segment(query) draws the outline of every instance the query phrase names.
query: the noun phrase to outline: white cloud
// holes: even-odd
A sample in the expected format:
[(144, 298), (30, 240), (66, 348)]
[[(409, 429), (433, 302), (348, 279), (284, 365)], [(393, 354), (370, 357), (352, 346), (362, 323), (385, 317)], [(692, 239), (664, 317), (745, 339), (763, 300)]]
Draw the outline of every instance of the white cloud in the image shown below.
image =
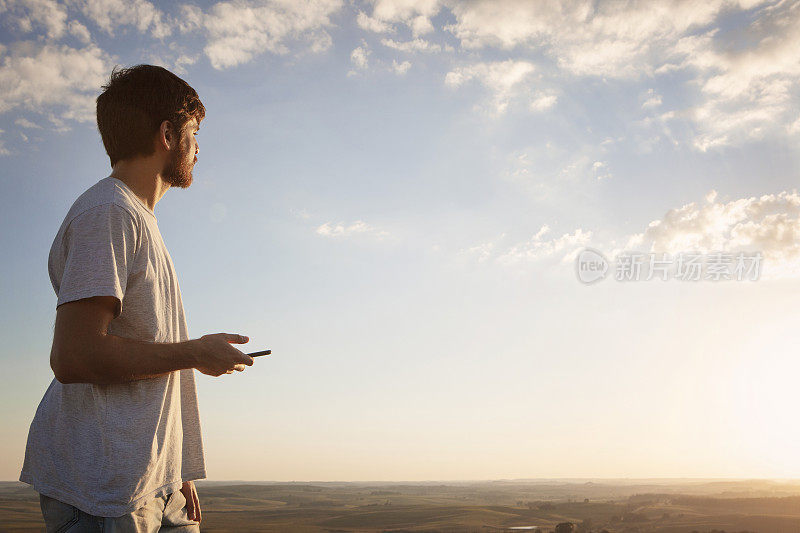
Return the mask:
[(800, 76), (800, 17), (800, 4), (783, 2), (770, 9), (763, 9), (757, 22), (748, 29), (756, 45), (732, 52), (723, 46), (707, 46), (707, 38), (686, 42), (680, 67), (698, 71), (698, 80), (704, 100), (688, 113), (699, 129), (694, 145), (701, 150), (762, 138), (770, 132), (784, 133), (798, 111)]
[(401, 42), (386, 38), (381, 40), (381, 43), (385, 46), (403, 52), (438, 52), (442, 50), (442, 47), (438, 44), (432, 43), (426, 40), (419, 38), (414, 39), (410, 41)]
[(410, 61), (404, 61), (400, 63), (393, 59), (392, 64), (392, 69), (396, 74), (400, 75), (404, 75), (409, 69), (412, 65)]
[(212, 6), (208, 13), (202, 13), (192, 8), (185, 8), (188, 18), (183, 31), (188, 31), (194, 23), (198, 25), (208, 34), (208, 42), (204, 50), (214, 68), (221, 69), (245, 63), (262, 53), (285, 54), (289, 52), (288, 42), (293, 41), (306, 42), (312, 52), (321, 52), (331, 46), (331, 38), (324, 29), (331, 25), (330, 17), (342, 7), (342, 0), (271, 0), (253, 1), (237, 0), (229, 2), (220, 2)]
[(351, 63), (358, 69), (366, 69), (368, 65), (368, 58), (370, 51), (366, 43), (362, 41), (362, 45), (356, 48), (351, 52), (350, 57)]
[(360, 220), (349, 224), (343, 223), (325, 223), (319, 226), (315, 230), (316, 234), (328, 237), (349, 237), (357, 235), (365, 235), (380, 238), (387, 237), (389, 233), (374, 227)]
[(91, 43), (91, 35), (89, 31), (86, 26), (79, 22), (75, 20), (71, 20), (68, 24), (68, 28), (71, 35), (75, 36), (78, 40), (85, 44)]
[(585, 231), (579, 228), (572, 233), (566, 233), (556, 238), (547, 238), (551, 228), (547, 225), (543, 225), (538, 232), (527, 241), (513, 246), (497, 257), (496, 262), (503, 264), (512, 264), (520, 262), (527, 262), (550, 258), (555, 258), (562, 262), (571, 261), (576, 253), (590, 241), (592, 235), (592, 231)]
[(507, 157), (507, 166), (500, 176), (537, 201), (546, 202), (551, 205), (572, 204), (579, 198), (584, 197), (595, 189), (604, 185), (605, 180), (612, 177), (610, 166), (607, 160), (609, 149), (613, 144), (613, 140), (608, 139), (599, 144), (587, 143), (558, 143), (550, 141), (530, 146), (522, 150), (511, 152)]
[(179, 14), (175, 21), (175, 22), (180, 33), (186, 33), (198, 30), (203, 27), (204, 17), (205, 16), (202, 9), (196, 5), (184, 4), (179, 7)]
[(798, 117), (793, 123), (788, 126), (787, 127), (787, 131), (791, 134), (795, 134), (800, 133), (800, 116), (798, 116)]
[(33, 129), (40, 129), (41, 126), (23, 117), (23, 118), (16, 119), (14, 123), (19, 126), (24, 128)]
[(507, 266), (516, 264), (548, 260), (554, 260), (562, 263), (571, 261), (580, 250), (587, 245), (591, 238), (592, 234), (579, 228), (573, 232), (563, 234), (559, 237), (550, 237), (551, 227), (545, 223), (531, 238), (526, 241), (510, 246), (500, 244), (506, 239), (506, 233), (502, 233), (498, 238), (469, 247), (460, 250), (459, 254), (474, 259), (481, 263), (490, 261), (494, 263)]
[(111, 69), (111, 61), (107, 54), (93, 44), (77, 49), (62, 45), (41, 45), (30, 43), (18, 44), (11, 54), (6, 56), (0, 69), (0, 113), (19, 108), (40, 112), (55, 108), (61, 108), (59, 120), (63, 128), (63, 120), (93, 121), (95, 117), (94, 100)]
[(442, 6), (439, 0), (371, 0), (372, 9), (371, 15), (359, 13), (358, 22), (361, 28), (376, 32), (384, 32), (393, 31), (392, 24), (403, 24), (410, 28), (414, 37), (426, 34), (435, 30), (430, 19), (439, 12)]
[(434, 28), (432, 22), (429, 17), (421, 15), (414, 17), (411, 21), (410, 26), (412, 31), (412, 35), (416, 36), (426, 34), (434, 31)]
[(473, 49), (492, 47), (511, 49), (519, 46), (541, 49), (549, 54), (562, 68), (576, 74), (627, 77), (650, 72), (653, 53), (673, 42), (687, 31), (702, 27), (712, 22), (723, 9), (735, 7), (736, 2), (725, 0), (712, 0), (700, 3), (690, 2), (592, 2), (588, 0), (546, 0), (535, 2), (512, 0), (479, 0), (463, 2), (453, 0), (448, 3), (457, 21), (447, 28), (461, 41), (463, 48)]
[(645, 94), (643, 98), (644, 100), (641, 107), (644, 109), (648, 108), (657, 107), (662, 104), (662, 99), (661, 95), (657, 94), (654, 89), (650, 88)]
[[(0, 156), (6, 156), (11, 154), (12, 152), (8, 149), (5, 146), (5, 140), (1, 138), (0, 139)], [(0, 137), (4, 132), (5, 134), (4, 130), (0, 129)]]
[[(531, 51), (542, 58), (537, 62), (557, 67), (556, 77), (561, 74), (642, 80), (680, 70), (690, 76), (688, 88), (700, 91), (694, 107), (678, 111), (674, 116), (694, 123), (693, 147), (704, 150), (761, 138), (771, 133), (784, 134), (796, 120), (800, 95), (800, 5), (796, 1), (730, 0), (651, 2), (595, 2), (588, 0), (545, 0), (534, 2), (515, 0), (477, 0), (466, 2), (446, 0), (456, 21), (446, 27), (467, 50), (494, 49)], [(644, 110), (661, 106), (661, 96), (652, 91), (642, 103)], [(723, 17), (736, 14), (736, 26), (721, 31)]]
[(54, 0), (7, 0), (0, 3), (0, 13), (6, 21), (21, 31), (27, 33), (33, 31), (35, 27), (44, 28), (49, 39), (57, 39), (63, 36), (66, 30), (67, 12), (66, 6), (60, 4)]
[(473, 246), (468, 248), (462, 251), (462, 253), (475, 256), (478, 262), (484, 262), (491, 258), (492, 252), (494, 247), (494, 243), (488, 242)]
[(800, 276), (800, 197), (796, 190), (723, 202), (717, 201), (717, 192), (712, 190), (705, 196), (703, 204), (690, 203), (667, 212), (663, 218), (652, 221), (642, 233), (632, 235), (627, 238), (626, 250), (674, 254), (682, 252), (761, 252), (764, 257), (762, 273), (766, 277)]
[(377, 33), (389, 33), (395, 31), (391, 24), (371, 17), (362, 11), (359, 11), (356, 21), (359, 27), (365, 30)]
[(290, 208), (289, 211), (291, 215), (297, 218), (305, 220), (311, 218), (311, 214), (307, 210), (303, 208), (300, 209), (296, 208)]
[(592, 165), (592, 169), (595, 176), (598, 180), (605, 179), (612, 177), (608, 167), (608, 163), (604, 161), (595, 161)]
[(162, 12), (152, 3), (146, 0), (82, 0), (78, 2), (72, 2), (86, 17), (94, 22), (102, 30), (110, 35), (114, 35), (116, 29), (122, 26), (133, 26), (141, 33), (149, 32), (154, 38), (161, 39), (171, 34), (172, 29), (166, 21)]
[(544, 111), (553, 107), (557, 102), (558, 98), (555, 94), (549, 93), (539, 93), (532, 99), (529, 106), (532, 111)]
[(198, 58), (197, 56), (191, 56), (186, 54), (182, 54), (175, 60), (173, 69), (176, 73), (183, 74), (187, 73), (185, 67), (191, 65), (195, 64)]
[(535, 69), (532, 63), (520, 60), (507, 60), (502, 62), (486, 63), (479, 63), (454, 69), (446, 74), (445, 81), (446, 85), (457, 88), (474, 79), (478, 81), (492, 92), (492, 98), (491, 105), (494, 111), (498, 114), (505, 112), (511, 99), (517, 95), (525, 80)]

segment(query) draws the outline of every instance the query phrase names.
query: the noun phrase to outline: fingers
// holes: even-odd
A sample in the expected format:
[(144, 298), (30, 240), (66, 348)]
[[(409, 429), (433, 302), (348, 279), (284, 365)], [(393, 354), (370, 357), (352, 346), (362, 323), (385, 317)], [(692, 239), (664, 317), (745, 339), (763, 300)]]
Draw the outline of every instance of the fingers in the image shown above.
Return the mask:
[(224, 373), (227, 374), (231, 374), (235, 371), (241, 372), (245, 370), (246, 366), (245, 364), (235, 364), (233, 368), (234, 369), (229, 369)]
[(202, 518), (200, 506), (199, 501), (199, 497), (195, 487), (193, 485), (192, 495), (194, 503), (194, 512), (195, 516), (194, 520), (201, 523)]
[(184, 483), (180, 491), (183, 495), (185, 499), (186, 504), (185, 505), (187, 513), (187, 517), (191, 520), (195, 520), (195, 504), (194, 500), (192, 496), (192, 486), (189, 481)]
[(190, 520), (196, 520), (196, 514), (194, 506), (194, 501), (192, 497), (191, 491), (188, 492), (190, 493), (183, 495), (186, 496), (186, 503), (187, 515)]
[(254, 358), (244, 353), (241, 353), (239, 357), (237, 357), (237, 363), (241, 363), (246, 365), (248, 366), (252, 366), (254, 362)]
[(224, 333), (225, 340), (230, 343), (243, 344), (249, 342), (249, 337), (243, 335), (235, 334)]

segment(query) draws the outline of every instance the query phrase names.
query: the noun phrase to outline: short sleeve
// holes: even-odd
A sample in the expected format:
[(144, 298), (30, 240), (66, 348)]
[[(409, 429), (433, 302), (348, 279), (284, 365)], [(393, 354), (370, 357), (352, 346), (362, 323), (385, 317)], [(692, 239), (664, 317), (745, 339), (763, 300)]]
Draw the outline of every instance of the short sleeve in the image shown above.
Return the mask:
[(123, 298), (127, 287), (128, 275), (132, 268), (138, 243), (138, 232), (135, 218), (127, 209), (112, 203), (92, 207), (74, 218), (69, 224), (64, 233), (65, 263), (58, 292), (57, 307), (61, 304), (95, 296), (112, 296), (117, 298), (118, 302), (115, 318), (121, 313)]

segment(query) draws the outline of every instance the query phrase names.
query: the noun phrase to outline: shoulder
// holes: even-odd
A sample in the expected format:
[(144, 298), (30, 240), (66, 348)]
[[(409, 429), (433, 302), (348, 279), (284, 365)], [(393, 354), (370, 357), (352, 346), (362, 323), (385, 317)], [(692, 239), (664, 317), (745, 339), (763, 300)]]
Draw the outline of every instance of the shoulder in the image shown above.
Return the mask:
[(127, 223), (132, 223), (135, 228), (140, 228), (143, 223), (143, 218), (138, 211), (138, 207), (122, 187), (111, 178), (104, 178), (88, 189), (77, 198), (69, 210), (63, 224), (65, 228), (77, 219), (82, 219), (99, 216), (122, 220)]

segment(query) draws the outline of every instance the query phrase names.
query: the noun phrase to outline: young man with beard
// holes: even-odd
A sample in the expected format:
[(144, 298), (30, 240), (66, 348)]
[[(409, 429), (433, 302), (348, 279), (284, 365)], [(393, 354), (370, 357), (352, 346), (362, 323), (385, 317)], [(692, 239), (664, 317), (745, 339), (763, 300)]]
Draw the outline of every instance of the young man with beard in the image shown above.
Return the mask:
[(195, 90), (180, 78), (160, 67), (140, 65), (115, 71), (97, 101), (97, 123), (113, 172), (86, 190), (73, 204), (55, 237), (49, 256), (49, 274), (58, 300), (50, 362), (54, 375), (31, 424), (20, 480), (30, 484), (38, 491), (47, 531), (198, 531), (201, 513), (193, 480), (206, 478), (193, 368), (214, 377), (242, 370), (254, 360), (230, 344), (248, 342), (248, 337), (220, 332), (189, 341), (177, 275), (157, 225), (154, 207), (170, 187), (189, 188), (199, 149), (195, 136), (206, 111)]

